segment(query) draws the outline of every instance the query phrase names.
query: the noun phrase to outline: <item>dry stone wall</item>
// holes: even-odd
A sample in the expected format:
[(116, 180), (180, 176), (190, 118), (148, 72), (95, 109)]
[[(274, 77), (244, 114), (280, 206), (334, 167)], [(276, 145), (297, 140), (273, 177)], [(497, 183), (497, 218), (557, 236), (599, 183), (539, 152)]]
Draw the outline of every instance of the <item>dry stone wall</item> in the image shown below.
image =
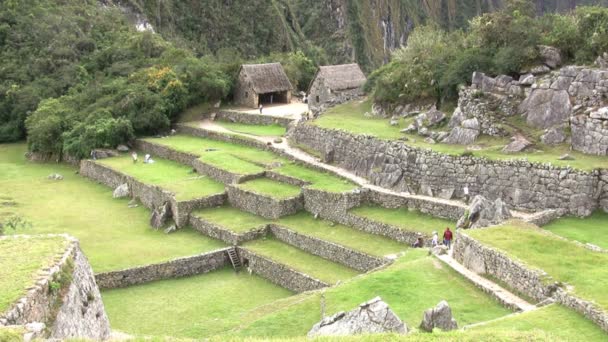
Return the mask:
[(215, 119), (217, 120), (235, 122), (254, 125), (269, 125), (276, 124), (280, 125), (284, 127), (288, 127), (294, 120), (289, 118), (279, 117), (268, 115), (264, 115), (248, 113), (226, 110), (221, 110), (216, 113)]
[(302, 194), (291, 198), (283, 199), (276, 199), (268, 196), (245, 190), (235, 185), (226, 185), (226, 188), (229, 202), (232, 206), (256, 215), (269, 219), (278, 219), (278, 218), (296, 213), (304, 207)]
[(164, 279), (171, 279), (202, 274), (210, 272), (224, 267), (230, 264), (227, 253), (228, 247), (214, 251), (194, 256), (175, 259), (167, 262), (142, 266), (128, 269), (97, 274), (95, 277), (100, 288), (105, 289), (119, 288), (131, 286)]
[(171, 160), (181, 164), (188, 165), (192, 165), (194, 160), (198, 159), (198, 156), (193, 154), (182, 152), (177, 151), (165, 146), (151, 142), (143, 140), (136, 140), (135, 146), (139, 150), (145, 153), (151, 154), (153, 156), (157, 156), (161, 158)]
[(250, 231), (241, 233), (234, 232), (230, 230), (207, 221), (194, 215), (191, 214), (190, 223), (194, 229), (205, 235), (225, 242), (232, 245), (239, 245), (245, 242), (253, 240), (263, 236), (267, 233), (267, 226), (263, 225)]
[(245, 248), (239, 247), (238, 249), (241, 259), (246, 259), (249, 267), (253, 272), (270, 281), (273, 283), (297, 293), (314, 290), (329, 286), (328, 284), (303, 273), (292, 269), (284, 265), (267, 258), (261, 256)]
[[(70, 242), (58, 262), (47, 270), (40, 273), (41, 277), (36, 282), (28, 291), (26, 296), (17, 301), (6, 313), (0, 314), (0, 326), (19, 325), (36, 322), (44, 323), (47, 327), (48, 337), (56, 339), (85, 338), (93, 340), (103, 340), (108, 338), (110, 334), (110, 324), (105, 311), (101, 296), (91, 269), (87, 259), (81, 250), (77, 240), (66, 235), (61, 236)], [(51, 290), (51, 283), (62, 277), (63, 272), (71, 274), (71, 280), (66, 284), (60, 283), (62, 288), (58, 290)], [(7, 238), (27, 239), (33, 237), (21, 236)]]
[[(600, 198), (606, 197), (600, 178), (601, 171), (583, 171), (523, 161), (492, 161), (482, 158), (463, 156), (451, 156), (409, 146), (401, 141), (385, 141), (373, 137), (350, 134), (344, 131), (325, 129), (309, 124), (300, 124), (292, 131), (292, 137), (296, 142), (326, 154), (332, 153), (336, 163), (360, 176), (368, 178), (373, 184), (397, 191), (404, 191), (437, 195), (448, 189), (453, 189), (452, 198), (463, 198), (463, 188), (468, 186), (471, 196), (482, 195), (490, 199), (500, 198), (514, 209), (528, 211), (540, 211), (546, 209), (562, 209), (569, 214), (581, 216), (589, 215), (600, 206)], [(608, 210), (603, 201), (602, 208)]]
[(278, 239), (288, 244), (310, 253), (360, 271), (367, 272), (387, 264), (389, 261), (380, 257), (376, 257), (330, 242), (301, 234), (290, 229), (279, 225), (271, 224), (269, 227), (271, 233)]

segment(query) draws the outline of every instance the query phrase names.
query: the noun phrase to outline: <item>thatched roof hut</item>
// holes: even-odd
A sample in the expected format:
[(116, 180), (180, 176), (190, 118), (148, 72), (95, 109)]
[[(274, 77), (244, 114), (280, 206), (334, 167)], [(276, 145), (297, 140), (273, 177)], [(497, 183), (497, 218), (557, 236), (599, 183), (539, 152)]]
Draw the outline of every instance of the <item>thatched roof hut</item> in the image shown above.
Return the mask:
[(311, 84), (311, 88), (317, 79), (322, 79), (326, 87), (332, 91), (340, 91), (350, 89), (354, 89), (362, 87), (366, 81), (366, 77), (362, 71), (358, 64), (342, 64), (344, 65), (321, 66)]
[(261, 103), (271, 103), (275, 102), (290, 103), (292, 86), (281, 64), (279, 63), (269, 63), (267, 64), (245, 64), (240, 67), (235, 93), (235, 101), (240, 104), (252, 107), (256, 107)]

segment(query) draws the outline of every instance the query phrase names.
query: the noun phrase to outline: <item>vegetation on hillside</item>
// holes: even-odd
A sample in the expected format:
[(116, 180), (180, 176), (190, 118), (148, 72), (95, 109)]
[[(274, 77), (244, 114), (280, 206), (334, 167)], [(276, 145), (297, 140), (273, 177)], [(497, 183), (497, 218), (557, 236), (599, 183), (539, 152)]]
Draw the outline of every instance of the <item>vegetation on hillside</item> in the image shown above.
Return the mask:
[(458, 87), (469, 82), (472, 72), (481, 71), (492, 75), (505, 74), (515, 75), (529, 67), (539, 63), (538, 45), (555, 46), (561, 50), (566, 63), (588, 64), (603, 52), (608, 51), (608, 9), (599, 7), (579, 7), (575, 11), (565, 14), (552, 14), (536, 17), (533, 2), (525, 0), (509, 0), (505, 9), (477, 17), (471, 21), (467, 29), (448, 32), (433, 23), (416, 28), (410, 37), (407, 46), (396, 51), (390, 63), (372, 73), (366, 86), (376, 101), (387, 103), (438, 102), (456, 100), (458, 93)]

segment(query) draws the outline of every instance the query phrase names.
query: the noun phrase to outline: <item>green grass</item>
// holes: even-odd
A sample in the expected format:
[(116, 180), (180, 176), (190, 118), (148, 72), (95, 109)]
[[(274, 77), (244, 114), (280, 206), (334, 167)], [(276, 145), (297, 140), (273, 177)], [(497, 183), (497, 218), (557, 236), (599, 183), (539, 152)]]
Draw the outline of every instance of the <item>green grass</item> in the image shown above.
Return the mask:
[(362, 206), (350, 210), (350, 213), (362, 217), (394, 226), (406, 230), (427, 233), (431, 234), (434, 230), (441, 234), (447, 227), (454, 228), (455, 222), (448, 220), (434, 217), (420, 212), (416, 210), (409, 210), (405, 208), (390, 209), (377, 206)]
[(205, 114), (212, 110), (212, 103), (205, 102), (188, 108), (178, 115), (178, 122), (183, 123), (201, 120)]
[(68, 243), (66, 239), (62, 237), (46, 237), (24, 238), (16, 238), (0, 239), (0, 314), (9, 309), (10, 305), (26, 294), (29, 287), (33, 286), (36, 281), (38, 272), (44, 268), (51, 266), (57, 258), (61, 255)]
[(176, 195), (176, 200), (187, 200), (205, 197), (225, 192), (224, 191), (224, 185), (208, 177), (199, 175), (193, 172), (191, 167), (168, 160), (157, 158), (153, 158), (155, 162), (152, 164), (145, 164), (142, 162), (134, 163), (129, 155), (119, 157), (103, 159), (96, 162), (138, 179), (144, 183), (159, 186), (172, 192)]
[(23, 336), (26, 332), (23, 326), (12, 326), (6, 327), (0, 326), (0, 341), (7, 342), (22, 342), (23, 340)]
[[(312, 123), (322, 128), (343, 130), (355, 134), (364, 134), (387, 140), (396, 140), (404, 136), (409, 139), (407, 144), (416, 147), (430, 149), (437, 152), (452, 155), (460, 155), (467, 151), (467, 146), (443, 144), (442, 143), (432, 144), (426, 143), (423, 137), (413, 134), (404, 134), (399, 131), (407, 127), (412, 119), (401, 119), (398, 126), (389, 126), (389, 119), (376, 118), (363, 116), (367, 112), (371, 112), (371, 101), (354, 101), (331, 108)], [(482, 150), (472, 152), (474, 156), (497, 160), (525, 159), (531, 162), (545, 163), (565, 167), (569, 166), (578, 169), (585, 170), (604, 169), (608, 168), (608, 157), (589, 155), (570, 150), (570, 146), (566, 144), (554, 146), (539, 145), (534, 149), (515, 154), (504, 154), (501, 149), (509, 142), (509, 138), (495, 138), (484, 136), (478, 139), (475, 143)], [(576, 160), (558, 160), (558, 158), (566, 153), (570, 154)]]
[(566, 341), (607, 341), (608, 335), (604, 332), (596, 325), (581, 315), (557, 304), (553, 304), (536, 310), (512, 316), (473, 328), (469, 331), (482, 332), (489, 332), (499, 334), (515, 331), (520, 332), (550, 332), (555, 339)]
[[(426, 256), (428, 251), (418, 250), (410, 250), (406, 255), (384, 270), (355, 278), (337, 287), (325, 290), (326, 314), (330, 315), (340, 311), (350, 311), (362, 303), (379, 295), (410, 328), (416, 328), (420, 324), (425, 310), (434, 306), (442, 300), (447, 300), (460, 326), (493, 319), (509, 314), (510, 312), (451, 269), (433, 257)], [(247, 320), (251, 322), (235, 333), (239, 336), (264, 337), (293, 337), (305, 335), (312, 326), (320, 320), (320, 293), (301, 295), (290, 300), (277, 301), (273, 306), (262, 313), (252, 312)]]
[(258, 136), (263, 136), (280, 137), (286, 135), (286, 128), (281, 126), (277, 124), (267, 125), (257, 125), (238, 123), (229, 122), (223, 121), (216, 121), (215, 123), (229, 130), (237, 133), (241, 133), (253, 135)]
[(238, 187), (242, 189), (262, 195), (270, 197), (277, 199), (285, 199), (292, 198), (298, 196), (301, 192), (301, 188), (299, 187), (275, 181), (265, 178), (259, 178), (239, 184)]
[(326, 191), (338, 193), (351, 191), (359, 187), (357, 185), (347, 180), (346, 180), (328, 173), (307, 168), (292, 162), (273, 170), (277, 173), (311, 183), (310, 188), (315, 189), (321, 189)]
[(561, 236), (584, 243), (590, 243), (608, 250), (608, 213), (598, 211), (590, 216), (585, 218), (571, 217), (562, 218), (552, 222), (543, 228)]
[(213, 152), (208, 152), (199, 159), (207, 164), (211, 165), (219, 169), (229, 171), (229, 172), (241, 175), (252, 175), (262, 173), (265, 169), (260, 166), (230, 154)]
[(206, 221), (222, 227), (237, 233), (247, 232), (265, 225), (269, 223), (270, 221), (259, 216), (254, 215), (229, 206), (225, 206), (217, 208), (212, 208), (199, 210), (192, 213), (195, 216), (205, 220)]
[[(128, 199), (112, 199), (112, 189), (96, 183), (76, 174), (76, 169), (65, 165), (28, 163), (24, 157), (26, 144), (0, 145), (0, 197), (9, 198), (18, 204), (14, 206), (0, 206), (0, 215), (19, 214), (31, 222), (34, 227), (21, 229), (17, 233), (26, 234), (67, 233), (77, 237), (95, 272), (102, 272), (170, 260), (174, 258), (202, 253), (226, 246), (222, 242), (202, 236), (197, 232), (189, 228), (180, 230), (170, 235), (151, 229), (149, 225), (150, 212), (145, 207), (127, 208)], [(60, 173), (66, 178), (62, 181), (52, 181), (45, 178), (52, 173)]]
[(250, 275), (245, 272), (236, 273), (230, 269), (226, 268), (203, 275), (178, 279), (159, 281), (132, 287), (102, 291), (103, 302), (113, 328), (130, 334), (202, 338), (223, 333), (240, 325), (242, 317), (252, 310), (281, 298), (290, 296), (291, 292), (254, 275)]
[(246, 247), (256, 253), (278, 262), (288, 265), (294, 269), (325, 282), (331, 284), (351, 278), (358, 274), (357, 271), (336, 263), (324, 259), (283, 243), (271, 238), (256, 240), (245, 244)]
[(326, 241), (334, 242), (371, 255), (378, 256), (384, 256), (401, 252), (406, 250), (407, 246), (390, 239), (377, 235), (370, 234), (338, 224), (332, 225), (331, 222), (319, 219), (315, 219), (311, 214), (302, 212), (297, 214), (279, 219), (276, 223), (280, 225), (305, 235), (316, 237)]
[(594, 301), (604, 309), (608, 309), (608, 294), (605, 287), (605, 282), (608, 277), (608, 254), (594, 252), (536, 227), (517, 221), (513, 221), (503, 225), (481, 230), (471, 230), (466, 233), (484, 244), (501, 250), (510, 256), (534, 268), (543, 270), (552, 278), (546, 281), (560, 281), (574, 286), (574, 292), (577, 296)]

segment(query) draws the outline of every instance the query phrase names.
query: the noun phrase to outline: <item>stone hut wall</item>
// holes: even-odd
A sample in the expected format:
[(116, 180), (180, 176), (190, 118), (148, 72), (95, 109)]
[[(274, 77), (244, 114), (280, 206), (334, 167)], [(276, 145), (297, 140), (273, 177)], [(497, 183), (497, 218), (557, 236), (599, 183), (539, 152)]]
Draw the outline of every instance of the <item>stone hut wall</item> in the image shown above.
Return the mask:
[[(34, 322), (46, 323), (48, 338), (56, 339), (85, 338), (93, 340), (106, 340), (110, 334), (110, 324), (91, 268), (86, 257), (82, 252), (76, 239), (66, 235), (69, 244), (56, 264), (49, 269), (40, 273), (40, 277), (23, 298), (19, 299), (6, 313), (0, 315), (0, 326), (17, 325), (23, 325)], [(63, 272), (71, 273), (71, 281), (57, 291), (50, 291), (50, 284)], [(10, 238), (28, 239), (28, 236), (15, 236)]]
[(277, 219), (284, 216), (295, 214), (304, 207), (304, 203), (302, 195), (300, 195), (286, 199), (276, 199), (245, 190), (231, 184), (226, 186), (228, 196), (228, 200), (231, 205), (235, 207), (253, 214), (269, 219)]
[(237, 104), (248, 107), (253, 108), (257, 108), (259, 104), (259, 94), (256, 93), (253, 87), (253, 83), (249, 79), (246, 74), (242, 69), (238, 76), (234, 93), (234, 100)]
[(314, 290), (329, 286), (328, 284), (276, 262), (267, 258), (260, 256), (253, 252), (245, 248), (239, 247), (238, 249), (241, 259), (247, 259), (249, 267), (253, 272), (270, 281), (275, 284), (297, 293)]
[(194, 256), (175, 259), (167, 262), (142, 266), (128, 269), (97, 274), (95, 277), (100, 288), (104, 289), (121, 288), (145, 283), (153, 281), (191, 276), (207, 273), (224, 267), (230, 264), (227, 253), (228, 247), (214, 251)]
[[(463, 198), (463, 187), (468, 186), (471, 195), (482, 195), (490, 199), (501, 198), (514, 209), (528, 211), (538, 211), (546, 209), (563, 209), (566, 213), (579, 216), (587, 216), (600, 206), (600, 198), (607, 197), (600, 181), (600, 171), (583, 171), (523, 161), (492, 161), (482, 158), (463, 156), (451, 156), (409, 146), (401, 141), (386, 141), (367, 136), (354, 135), (342, 131), (325, 129), (308, 124), (299, 124), (291, 132), (291, 136), (296, 142), (326, 154), (332, 154), (336, 163), (360, 176), (368, 178), (373, 184), (397, 191), (408, 191), (412, 193), (420, 193), (423, 188), (437, 195), (446, 189), (453, 189), (454, 198)], [(605, 200), (602, 204), (603, 210), (608, 210)]]
[(345, 89), (346, 90), (333, 91), (327, 87), (323, 79), (324, 78), (316, 78), (310, 88), (308, 99), (309, 110), (313, 112), (316, 116), (321, 113), (332, 107), (356, 99), (360, 98), (365, 94), (361, 88)]
[(234, 111), (226, 110), (221, 110), (216, 113), (216, 120), (225, 121), (236, 122), (245, 124), (256, 125), (271, 125), (275, 124), (288, 128), (294, 121), (294, 119), (287, 118), (283, 117), (279, 117), (270, 115), (246, 113)]
[(533, 269), (517, 261), (513, 260), (503, 253), (490, 247), (486, 246), (462, 232), (458, 232), (453, 250), (453, 258), (475, 273), (490, 275), (500, 280), (512, 288), (538, 301), (542, 301), (551, 297), (559, 303), (580, 313), (595, 323), (603, 330), (608, 332), (608, 313), (593, 302), (579, 298), (563, 288), (553, 286), (548, 284), (549, 276), (543, 271)]

